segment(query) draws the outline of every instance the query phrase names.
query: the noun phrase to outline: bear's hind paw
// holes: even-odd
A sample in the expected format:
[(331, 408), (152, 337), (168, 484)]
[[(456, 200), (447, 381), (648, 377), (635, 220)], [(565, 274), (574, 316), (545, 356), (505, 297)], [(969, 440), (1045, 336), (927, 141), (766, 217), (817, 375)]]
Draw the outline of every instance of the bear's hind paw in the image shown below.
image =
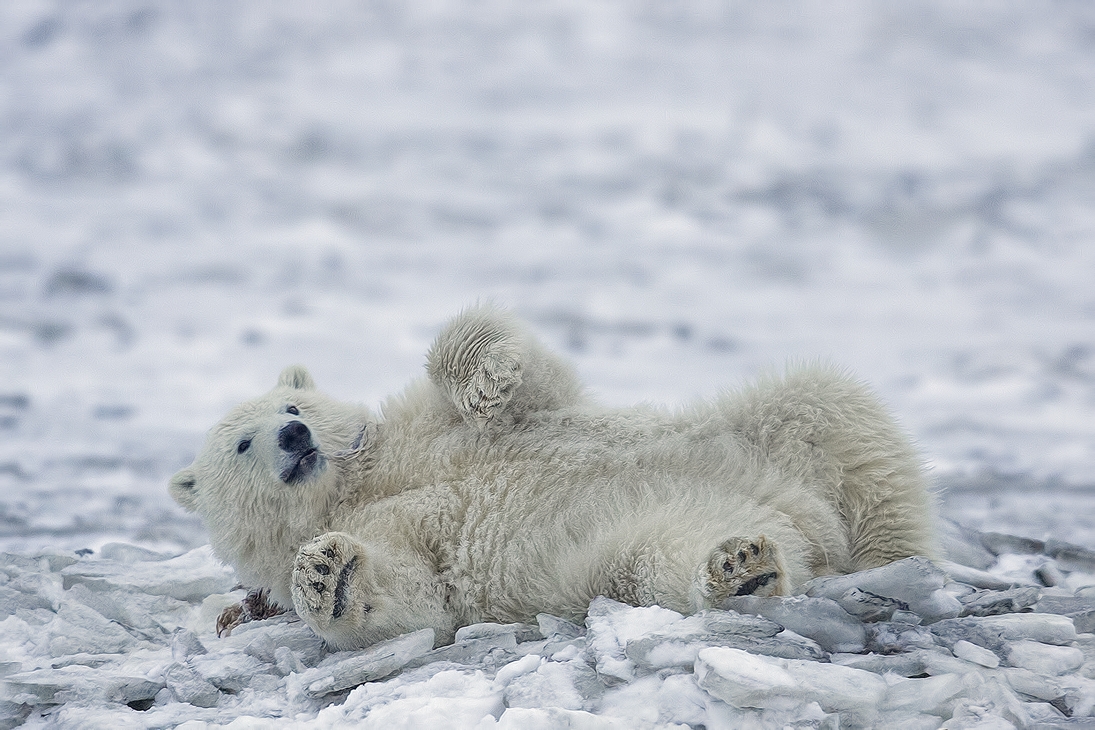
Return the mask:
[(715, 606), (726, 598), (734, 596), (755, 595), (763, 597), (789, 594), (790, 590), (786, 571), (777, 546), (774, 542), (762, 535), (755, 538), (732, 538), (719, 545), (711, 554), (703, 569), (701, 592), (704, 596), (708, 605)]

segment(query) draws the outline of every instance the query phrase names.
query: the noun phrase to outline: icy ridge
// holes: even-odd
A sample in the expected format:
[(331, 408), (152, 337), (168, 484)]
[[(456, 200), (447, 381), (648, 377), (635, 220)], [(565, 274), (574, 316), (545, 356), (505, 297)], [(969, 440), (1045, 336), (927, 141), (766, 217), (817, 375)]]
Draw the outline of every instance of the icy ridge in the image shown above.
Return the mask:
[(510, 728), (827, 727), (1086, 727), (1095, 710), (1095, 552), (1073, 545), (1051, 544), (953, 526), (947, 537), (949, 554), (961, 562), (916, 557), (854, 575), (819, 578), (807, 585), (806, 594), (787, 598), (738, 597), (690, 617), (659, 607), (634, 608), (602, 597), (592, 601), (584, 626), (542, 613), (535, 624), (482, 624), (462, 628), (452, 645), (434, 648), (432, 631), (418, 631), (360, 651), (331, 652), (292, 613), (243, 625), (225, 638), (212, 633), (217, 613), (244, 595), (206, 547), (172, 558), (122, 545), (106, 545), (96, 554), (0, 554), (0, 727), (216, 727), (260, 718), (264, 727), (426, 727)]

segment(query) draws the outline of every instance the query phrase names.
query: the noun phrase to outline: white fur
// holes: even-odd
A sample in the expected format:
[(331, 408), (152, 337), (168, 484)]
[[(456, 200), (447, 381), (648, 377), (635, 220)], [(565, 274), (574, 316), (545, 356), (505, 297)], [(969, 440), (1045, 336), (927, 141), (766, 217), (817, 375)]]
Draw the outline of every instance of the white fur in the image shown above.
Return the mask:
[[(463, 312), (444, 329), (428, 353), (428, 378), (414, 382), (376, 415), (321, 395), (303, 367), (288, 368), (273, 391), (238, 407), (213, 429), (195, 463), (172, 478), (171, 492), (182, 505), (202, 515), (215, 551), (253, 585), (270, 587), (274, 600), (294, 608), (322, 636), (338, 647), (363, 646), (408, 630), (433, 627), (443, 642), (461, 625), (482, 621), (526, 621), (540, 611), (579, 619), (594, 595), (692, 613), (738, 591), (786, 594), (814, 576), (871, 568), (912, 554), (934, 554), (932, 507), (919, 460), (908, 440), (868, 390), (841, 371), (817, 365), (798, 366), (783, 377), (768, 377), (744, 390), (674, 412), (651, 408), (605, 409), (586, 400), (572, 371), (504, 311), (483, 305)], [(319, 453), (311, 473), (288, 484), (282, 478), (293, 462), (278, 435), (292, 420), (305, 424)]]

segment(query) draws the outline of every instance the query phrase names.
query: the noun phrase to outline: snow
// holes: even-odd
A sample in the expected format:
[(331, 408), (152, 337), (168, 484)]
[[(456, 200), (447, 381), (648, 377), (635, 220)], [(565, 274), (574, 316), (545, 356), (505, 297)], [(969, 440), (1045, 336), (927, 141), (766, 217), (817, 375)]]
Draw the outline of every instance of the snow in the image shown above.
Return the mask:
[[(627, 727), (819, 727), (840, 712), (893, 727), (1016, 727), (1090, 716), (1095, 702), (1095, 288), (1095, 11), (1086, 3), (841, 2), (821, 4), (651, 0), (294, 4), (194, 2), (15, 0), (0, 6), (0, 552), (0, 724), (61, 727), (280, 726)], [(331, 654), (290, 616), (245, 625), (225, 639), (210, 633), (217, 614), (242, 597), (231, 570), (212, 559), (201, 524), (170, 502), (165, 485), (227, 408), (270, 387), (285, 364), (304, 362), (328, 393), (373, 405), (420, 373), (425, 349), (443, 321), (468, 303), (491, 297), (514, 308), (575, 365), (594, 394), (607, 403), (677, 403), (714, 394), (790, 359), (830, 358), (872, 383), (919, 441), (940, 491), (951, 561), (838, 580), (804, 598), (694, 616), (598, 604), (587, 627), (542, 615), (534, 627), (479, 627), (451, 648), (427, 651), (411, 636), (388, 660), (391, 674), (325, 695), (315, 683), (364, 671), (363, 654)], [(884, 700), (846, 712), (833, 703), (842, 685), (777, 708), (735, 708), (698, 684), (699, 656), (744, 651), (760, 677), (803, 665), (798, 690), (840, 666), (885, 680)]]

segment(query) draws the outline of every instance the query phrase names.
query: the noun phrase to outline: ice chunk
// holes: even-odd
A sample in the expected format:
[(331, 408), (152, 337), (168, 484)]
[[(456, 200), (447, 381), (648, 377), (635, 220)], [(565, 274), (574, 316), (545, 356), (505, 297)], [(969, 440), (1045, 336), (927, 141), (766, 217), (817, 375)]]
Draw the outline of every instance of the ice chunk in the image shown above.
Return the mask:
[(237, 693), (250, 686), (259, 675), (269, 675), (271, 667), (257, 659), (238, 650), (231, 649), (210, 654), (193, 656), (189, 661), (190, 665), (201, 678), (222, 690)]
[(548, 639), (569, 640), (585, 635), (585, 628), (565, 619), (542, 613), (537, 615), (537, 619), (539, 630), (543, 638)]
[(699, 651), (709, 646), (728, 646), (766, 655), (815, 660), (823, 658), (826, 653), (813, 641), (786, 630), (778, 624), (762, 617), (740, 614), (734, 611), (706, 610), (674, 623), (659, 631), (655, 631), (627, 642), (625, 655), (642, 667), (653, 669), (676, 667), (691, 669)]
[(111, 542), (103, 545), (99, 551), (99, 558), (127, 564), (142, 562), (155, 562), (170, 559), (172, 555), (153, 551), (139, 546), (125, 543)]
[(737, 707), (785, 709), (802, 703), (817, 702), (825, 712), (849, 711), (873, 711), (883, 701), (888, 689), (885, 681), (874, 673), (839, 665), (807, 661), (755, 656), (739, 649), (714, 647), (702, 650), (696, 662), (695, 672), (699, 685), (714, 696)]
[(206, 648), (199, 639), (196, 634), (186, 629), (178, 629), (173, 633), (171, 644), (172, 657), (174, 661), (179, 662), (185, 661), (189, 657), (208, 653)]
[(1048, 561), (1034, 571), (1036, 577), (1044, 586), (1051, 587), (1062, 585), (1066, 582), (1066, 577), (1053, 561)]
[(512, 679), (504, 691), (505, 704), (509, 707), (558, 707), (574, 710), (589, 710), (593, 708), (604, 692), (604, 686), (592, 668), (580, 661), (564, 662), (543, 662), (534, 671), (523, 674)]
[(683, 619), (681, 613), (656, 606), (646, 607), (634, 607), (602, 597), (597, 597), (590, 604), (586, 620), (588, 646), (595, 656), (597, 674), (609, 685), (633, 680), (637, 674), (634, 662), (624, 654), (628, 642), (662, 629)]
[(487, 633), (477, 638), (470, 638), (437, 648), (408, 662), (407, 667), (416, 667), (435, 662), (450, 662), (469, 665), (498, 666), (509, 662), (516, 656), (517, 642), (515, 634), (511, 631), (499, 631), (492, 633)]
[(137, 645), (137, 639), (118, 624), (109, 620), (94, 610), (76, 601), (65, 600), (61, 602), (56, 619), (48, 626), (51, 637), (49, 646), (51, 655), (57, 657), (79, 653), (102, 654), (113, 654), (120, 653)]
[(1063, 570), (1070, 571), (1075, 571), (1087, 573), (1095, 573), (1095, 551), (1065, 542), (1052, 539), (1046, 540), (1044, 552), (1054, 558)]
[(85, 560), (67, 567), (61, 571), (66, 589), (81, 583), (93, 590), (117, 589), (171, 597), (190, 602), (197, 602), (212, 594), (229, 592), (237, 582), (234, 571), (215, 559), (209, 546), (203, 546), (175, 558), (163, 561), (128, 564), (99, 560)]
[(731, 609), (741, 613), (758, 615), (771, 620), (796, 633), (814, 640), (827, 652), (858, 652), (864, 649), (867, 638), (867, 631), (860, 621), (854, 618), (832, 599), (801, 596), (788, 598), (772, 597), (742, 596), (728, 599), (722, 603), (722, 608)]
[(505, 710), (495, 724), (483, 723), (477, 726), (477, 730), (558, 730), (564, 728), (571, 730), (632, 730), (632, 724), (624, 719), (595, 715), (585, 711), (566, 709), (557, 707), (531, 708), (514, 707)]
[(1095, 610), (1095, 597), (1091, 596), (1071, 595), (1042, 595), (1033, 608), (1038, 612), (1071, 615)]
[(1019, 668), (1002, 668), (1001, 673), (1013, 689), (1028, 696), (1049, 701), (1055, 700), (1065, 695), (1065, 690), (1053, 679), (1044, 675), (1037, 674), (1027, 669)]
[(949, 716), (947, 702), (966, 689), (961, 676), (956, 674), (942, 674), (934, 677), (912, 679), (894, 678), (886, 693), (882, 706), (883, 711), (896, 712), (923, 713), (945, 717)]
[(87, 702), (129, 702), (153, 699), (164, 684), (138, 676), (132, 676), (114, 668), (106, 669), (75, 665), (56, 669), (42, 669), (11, 675), (3, 680), (14, 693), (24, 692), (36, 698), (39, 703), (57, 704)]
[(171, 597), (117, 589), (94, 591), (81, 583), (66, 592), (66, 596), (87, 606), (106, 618), (130, 629), (136, 634), (156, 641), (183, 625), (190, 617), (192, 606), (185, 602)]
[(1039, 600), (1041, 593), (1039, 589), (1032, 587), (1020, 587), (1001, 591), (980, 591), (965, 597), (962, 601), (963, 607), (960, 616), (987, 616), (1018, 612), (1033, 605)]
[(887, 654), (898, 652), (907, 652), (918, 648), (929, 649), (934, 648), (936, 644), (935, 638), (927, 628), (896, 621), (871, 624), (869, 630), (868, 648), (872, 651)]
[(218, 703), (221, 694), (217, 687), (203, 678), (193, 669), (184, 663), (174, 662), (164, 670), (163, 675), (167, 686), (179, 701), (188, 703), (198, 707), (213, 707)]
[(1077, 648), (1065, 646), (1055, 646), (1028, 640), (1021, 640), (1009, 644), (1006, 649), (1008, 662), (1011, 666), (1024, 668), (1039, 674), (1055, 676), (1075, 671), (1084, 663), (1083, 652)]
[[(518, 623), (501, 624), (495, 623), (479, 623), (462, 627), (455, 632), (455, 643), (476, 639), (488, 638), (505, 635), (514, 635), (516, 643), (535, 640), (542, 637), (539, 628), (528, 624)], [(503, 639), (504, 642), (508, 643), (508, 639)]]
[(36, 593), (25, 593), (5, 585), (0, 585), (0, 618), (15, 614), (19, 609), (32, 610), (40, 608), (52, 610), (55, 604), (49, 599)]
[[(962, 606), (955, 598), (942, 590), (946, 580), (945, 574), (928, 559), (921, 557), (910, 557), (881, 567), (846, 575), (817, 578), (805, 584), (807, 596), (831, 598), (855, 616), (857, 608), (852, 598), (860, 596), (853, 589), (877, 596), (901, 601), (911, 611), (929, 621), (958, 616)], [(845, 600), (849, 600), (850, 604), (845, 606)]]
[(995, 532), (982, 532), (981, 541), (984, 547), (997, 556), (1008, 553), (1013, 554), (1040, 554), (1044, 552), (1046, 546), (1044, 541)]
[(871, 622), (890, 620), (896, 611), (907, 611), (908, 606), (905, 602), (866, 592), (858, 588), (852, 588), (841, 596), (839, 605), (850, 615), (862, 621)]
[(302, 673), (308, 669), (295, 652), (287, 646), (278, 646), (275, 651), (275, 665), (280, 675), (286, 676), (292, 673)]
[(1079, 613), (1071, 614), (1069, 616), (1073, 621), (1075, 628), (1078, 633), (1095, 633), (1095, 610), (1091, 610)]
[(995, 556), (982, 543), (981, 534), (977, 531), (959, 524), (951, 520), (943, 520), (940, 535), (943, 545), (944, 552), (950, 560), (965, 566), (981, 569), (989, 568), (995, 560)]
[(411, 661), (424, 655), (432, 649), (434, 641), (434, 630), (424, 629), (380, 643), (364, 650), (355, 652), (342, 652), (330, 656), (314, 668), (300, 674), (291, 675), (290, 695), (298, 693), (311, 697), (318, 697), (386, 677), (406, 667)]
[(948, 647), (962, 639), (1000, 653), (1007, 642), (1027, 639), (1049, 644), (1061, 645), (1070, 643), (1077, 637), (1073, 623), (1068, 617), (1051, 614), (1031, 613), (995, 616), (955, 618), (938, 622), (929, 627), (932, 633)]
[(955, 656), (960, 658), (988, 668), (995, 668), (999, 666), (999, 658), (994, 652), (982, 647), (964, 640), (959, 640), (953, 645), (952, 650)]
[(938, 560), (934, 563), (942, 569), (947, 576), (952, 580), (982, 589), (995, 590), (1004, 590), (1014, 587), (1016, 583), (1001, 578), (985, 571), (972, 568), (948, 561)]

